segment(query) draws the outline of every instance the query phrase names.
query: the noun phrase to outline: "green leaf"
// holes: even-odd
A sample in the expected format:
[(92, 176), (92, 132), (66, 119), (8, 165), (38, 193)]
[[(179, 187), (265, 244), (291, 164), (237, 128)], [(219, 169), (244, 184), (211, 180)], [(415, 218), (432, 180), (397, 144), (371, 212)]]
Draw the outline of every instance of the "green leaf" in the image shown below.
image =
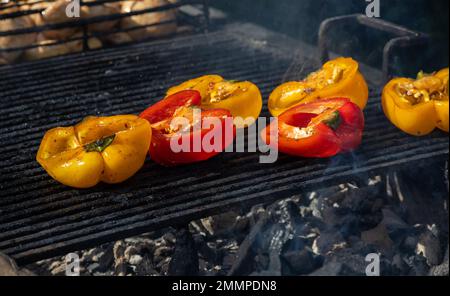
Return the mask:
[(102, 152), (113, 142), (115, 138), (115, 133), (114, 135), (103, 138), (91, 143), (85, 145), (84, 148), (86, 152)]

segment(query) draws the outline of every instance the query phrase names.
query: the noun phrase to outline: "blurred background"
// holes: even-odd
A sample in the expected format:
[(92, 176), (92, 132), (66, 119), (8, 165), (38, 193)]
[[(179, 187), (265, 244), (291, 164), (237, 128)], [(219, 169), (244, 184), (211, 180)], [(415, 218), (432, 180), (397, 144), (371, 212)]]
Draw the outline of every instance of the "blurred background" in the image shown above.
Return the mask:
[[(320, 23), (325, 19), (334, 16), (357, 13), (365, 13), (366, 8), (369, 3), (364, 0), (211, 0), (212, 5), (227, 12), (228, 16), (238, 20), (255, 22), (263, 26), (311, 44), (317, 44), (317, 34)], [(417, 52), (405, 51), (396, 52), (396, 59), (394, 65), (394, 74), (411, 76), (421, 70), (430, 72), (448, 66), (449, 54), (449, 0), (380, 0), (381, 18), (404, 26), (410, 29), (430, 34), (432, 38), (431, 46), (421, 49)], [(345, 33), (338, 30), (333, 35), (334, 50), (343, 55), (354, 55), (358, 53), (363, 53), (365, 62), (378, 68), (381, 64), (381, 51), (389, 36), (368, 30), (356, 33), (350, 30)]]

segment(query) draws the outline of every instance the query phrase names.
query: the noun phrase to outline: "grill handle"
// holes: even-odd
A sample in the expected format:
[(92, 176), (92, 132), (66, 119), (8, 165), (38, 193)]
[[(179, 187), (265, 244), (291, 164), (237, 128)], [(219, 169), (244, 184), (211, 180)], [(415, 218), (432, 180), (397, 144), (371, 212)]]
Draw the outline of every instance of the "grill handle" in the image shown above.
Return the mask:
[(429, 43), (429, 37), (427, 34), (416, 32), (395, 24), (381, 19), (368, 17), (362, 14), (353, 14), (329, 18), (322, 22), (320, 26), (318, 40), (319, 53), (321, 62), (324, 63), (329, 60), (328, 38), (328, 34), (331, 28), (348, 24), (356, 24), (394, 35), (395, 37), (388, 41), (385, 45), (383, 51), (382, 74), (383, 82), (387, 82), (390, 77), (390, 65), (393, 57), (393, 53), (396, 48), (412, 48), (421, 45), (425, 45)]

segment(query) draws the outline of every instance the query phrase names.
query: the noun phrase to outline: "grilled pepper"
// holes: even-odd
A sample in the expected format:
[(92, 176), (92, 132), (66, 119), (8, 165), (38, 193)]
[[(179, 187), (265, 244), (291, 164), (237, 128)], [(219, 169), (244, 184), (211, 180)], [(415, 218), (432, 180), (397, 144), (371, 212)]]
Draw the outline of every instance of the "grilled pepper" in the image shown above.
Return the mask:
[(183, 90), (195, 90), (199, 92), (201, 96), (201, 108), (206, 110), (215, 109), (225, 109), (230, 111), (235, 120), (235, 125), (240, 128), (251, 125), (260, 115), (262, 108), (262, 96), (257, 86), (252, 83), (247, 81), (243, 82), (231, 81), (224, 80), (221, 76), (215, 75), (208, 75), (193, 79), (185, 82), (168, 90), (167, 96), (177, 93)]
[(75, 126), (54, 128), (48, 131), (44, 136), (37, 154), (37, 160), (50, 176), (61, 183), (76, 188), (86, 188), (93, 187), (101, 181), (110, 184), (122, 182), (134, 175), (143, 166), (150, 144), (152, 131), (149, 122), (134, 115), (119, 115), (108, 117), (88, 117)]
[(274, 116), (278, 116), (285, 111), (297, 105), (314, 101), (321, 98), (340, 97), (344, 97), (348, 98), (362, 109), (364, 109), (368, 100), (368, 87), (366, 82), (359, 70), (359, 66), (357, 62), (350, 58), (338, 58), (324, 64), (322, 69), (316, 72), (311, 73), (305, 80), (289, 82), (283, 84), (276, 88), (271, 94), (269, 98), (268, 105), (270, 113)]
[[(199, 107), (201, 103), (201, 97), (199, 91), (186, 90), (169, 96), (146, 109), (140, 116), (150, 122), (153, 130), (153, 136), (149, 151), (152, 160), (164, 166), (173, 166), (189, 164), (207, 160), (222, 152), (227, 147), (232, 144), (235, 136), (235, 130), (231, 114), (228, 110), (222, 109), (217, 109), (203, 110)], [(183, 145), (187, 143), (187, 147)], [(177, 146), (174, 150), (174, 145)]]
[(333, 99), (322, 99), (309, 103), (298, 105), (282, 113), (278, 118), (262, 131), (261, 136), (267, 144), (280, 151), (287, 154), (300, 157), (321, 158), (331, 157), (337, 154), (351, 151), (357, 148), (361, 143), (364, 124), (364, 116), (362, 110), (348, 99), (344, 98), (335, 98)]
[(447, 68), (430, 75), (420, 72), (416, 80), (405, 78), (396, 78), (390, 81), (385, 87), (382, 94), (382, 104), (384, 112), (389, 120), (397, 127), (408, 134), (416, 136), (423, 136), (432, 132), (436, 127), (446, 132), (449, 132), (449, 69)]

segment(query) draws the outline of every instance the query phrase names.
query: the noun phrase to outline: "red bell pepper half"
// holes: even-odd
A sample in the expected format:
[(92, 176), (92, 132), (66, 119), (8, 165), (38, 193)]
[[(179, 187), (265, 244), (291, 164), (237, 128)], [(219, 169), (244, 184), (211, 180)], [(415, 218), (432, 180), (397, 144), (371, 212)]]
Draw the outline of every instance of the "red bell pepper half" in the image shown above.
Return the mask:
[[(351, 151), (357, 148), (361, 143), (364, 126), (364, 117), (363, 113), (359, 107), (348, 99), (344, 98), (335, 98), (331, 99), (321, 99), (310, 103), (299, 105), (282, 113), (278, 118), (262, 131), (262, 137), (266, 143), (284, 153), (295, 156), (313, 158), (323, 158), (335, 156), (337, 154)], [(278, 122), (278, 128), (275, 126)]]
[(235, 129), (231, 113), (227, 110), (222, 109), (200, 110), (201, 96), (199, 92), (189, 90), (179, 92), (167, 97), (145, 110), (140, 117), (148, 120), (152, 126), (152, 139), (149, 152), (152, 159), (159, 164), (167, 166), (173, 166), (193, 163), (207, 160), (225, 150), (225, 148), (232, 144), (235, 136)]

